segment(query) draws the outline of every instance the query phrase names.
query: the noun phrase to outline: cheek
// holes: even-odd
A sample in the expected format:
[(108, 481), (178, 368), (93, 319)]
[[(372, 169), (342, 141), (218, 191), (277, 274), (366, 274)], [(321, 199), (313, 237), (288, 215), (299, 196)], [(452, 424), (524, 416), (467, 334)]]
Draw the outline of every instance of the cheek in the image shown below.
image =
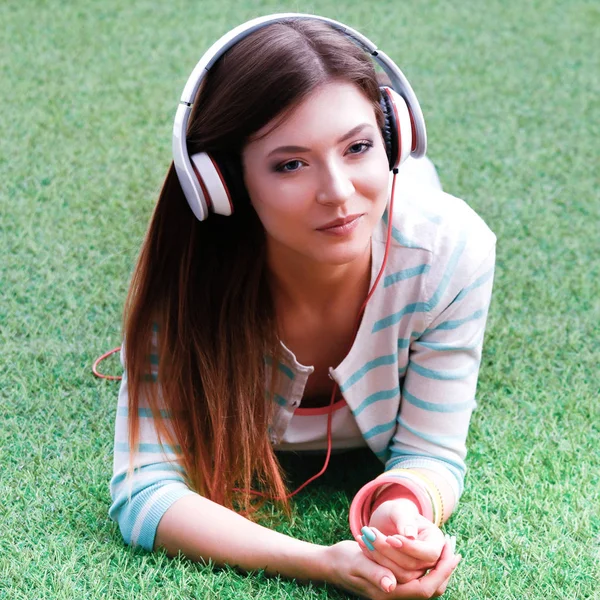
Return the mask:
[(311, 193), (306, 181), (300, 178), (285, 180), (275, 177), (266, 176), (255, 180), (249, 178), (246, 182), (251, 201), (263, 223), (295, 218), (305, 212), (310, 206)]
[(298, 197), (298, 189), (293, 187), (289, 189), (286, 185), (271, 181), (270, 184), (262, 180), (259, 185), (254, 182), (248, 182), (248, 190), (252, 204), (267, 234), (278, 239), (282, 235), (286, 236), (291, 232), (298, 229), (298, 224), (301, 219), (303, 211), (302, 204)]
[(362, 193), (367, 196), (378, 202), (383, 202), (387, 201), (389, 181), (390, 181), (390, 173), (388, 165), (387, 156), (383, 147), (377, 154), (373, 156), (373, 159), (366, 164), (361, 172), (360, 183)]

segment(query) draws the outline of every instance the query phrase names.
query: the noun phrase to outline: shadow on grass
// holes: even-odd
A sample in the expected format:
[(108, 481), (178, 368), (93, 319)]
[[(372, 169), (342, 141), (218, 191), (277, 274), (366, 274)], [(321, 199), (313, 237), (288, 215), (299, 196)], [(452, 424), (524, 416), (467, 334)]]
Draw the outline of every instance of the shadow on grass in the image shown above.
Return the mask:
[[(351, 499), (360, 488), (368, 481), (382, 473), (383, 465), (368, 448), (360, 448), (332, 454), (327, 469), (324, 474), (314, 481), (298, 494), (297, 498), (301, 499), (310, 494), (319, 492), (332, 493), (343, 492)], [(293, 491), (303, 483), (322, 469), (325, 459), (325, 452), (317, 454), (311, 454), (304, 452), (278, 452), (277, 456), (287, 476), (289, 490)]]

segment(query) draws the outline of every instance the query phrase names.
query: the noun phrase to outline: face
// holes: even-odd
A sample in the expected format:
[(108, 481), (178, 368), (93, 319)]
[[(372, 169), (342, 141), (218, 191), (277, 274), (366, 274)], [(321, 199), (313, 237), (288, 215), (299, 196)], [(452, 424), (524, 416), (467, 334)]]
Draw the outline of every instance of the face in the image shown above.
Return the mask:
[(389, 172), (387, 156), (372, 104), (355, 84), (341, 82), (331, 82), (320, 87), (300, 104), (275, 129), (269, 123), (243, 148), (242, 157), (245, 182), (253, 205), (266, 231), (269, 254), (278, 258), (303, 259), (335, 265), (347, 264), (364, 255), (374, 228), (380, 219), (387, 203)]

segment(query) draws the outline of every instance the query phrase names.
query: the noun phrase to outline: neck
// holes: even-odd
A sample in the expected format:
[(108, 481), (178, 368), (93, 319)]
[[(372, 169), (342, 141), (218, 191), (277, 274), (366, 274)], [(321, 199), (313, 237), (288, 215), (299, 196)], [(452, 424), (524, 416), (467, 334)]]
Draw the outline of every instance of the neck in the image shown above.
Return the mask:
[(368, 292), (371, 274), (371, 244), (369, 243), (362, 254), (350, 263), (339, 265), (332, 265), (315, 262), (281, 248), (267, 245), (267, 262), (270, 273), (270, 283), (276, 307), (284, 306), (292, 310), (297, 310), (323, 313), (333, 309), (340, 303), (349, 304), (362, 303)]

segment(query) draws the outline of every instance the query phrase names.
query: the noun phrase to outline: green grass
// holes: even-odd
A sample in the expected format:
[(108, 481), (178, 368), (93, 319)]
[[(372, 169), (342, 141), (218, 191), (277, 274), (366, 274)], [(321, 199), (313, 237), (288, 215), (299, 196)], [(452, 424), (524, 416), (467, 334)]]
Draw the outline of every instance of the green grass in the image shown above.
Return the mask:
[[(187, 76), (206, 47), (229, 28), (253, 16), (291, 9), (322, 14), (349, 23), (373, 39), (402, 66), (419, 95), (428, 124), (430, 151), (446, 189), (470, 202), (498, 235), (498, 267), (475, 413), (469, 437), (469, 472), (461, 505), (444, 529), (456, 535), (463, 560), (445, 596), (452, 599), (600, 599), (599, 405), (600, 379), (600, 195), (598, 173), (600, 150), (600, 7), (586, 0), (467, 1), (452, 3), (444, 0), (279, 2), (262, 0), (208, 2), (5, 0), (0, 8), (1, 113), (0, 118), (1, 277), (0, 338), (3, 347), (0, 379), (0, 600), (81, 599), (277, 598), (334, 599), (346, 597), (329, 586), (306, 585), (256, 574), (246, 575), (124, 547), (117, 526), (107, 518), (117, 384), (93, 379), (89, 368), (95, 356), (119, 344), (121, 311), (131, 269), (170, 157), (170, 137), (175, 107)], [(348, 536), (347, 510), (352, 494), (374, 466), (365, 459), (364, 469), (344, 469), (309, 488), (295, 503), (295, 520), (278, 528), (302, 539), (331, 543)]]

